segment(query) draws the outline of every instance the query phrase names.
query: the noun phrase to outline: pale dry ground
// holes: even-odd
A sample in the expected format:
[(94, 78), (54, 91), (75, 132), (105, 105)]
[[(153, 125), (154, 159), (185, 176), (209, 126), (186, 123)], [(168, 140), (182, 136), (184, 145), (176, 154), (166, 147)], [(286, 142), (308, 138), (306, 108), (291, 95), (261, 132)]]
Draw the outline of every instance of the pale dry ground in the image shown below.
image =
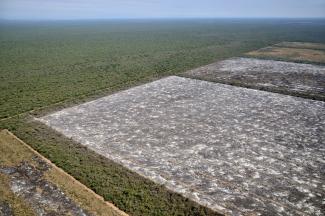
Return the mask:
[(279, 47), (275, 46), (273, 47), (268, 47), (254, 51), (249, 52), (245, 55), (252, 57), (259, 58), (284, 59), (283, 60), (291, 61), (308, 62), (325, 64), (325, 49), (323, 50), (318, 50), (299, 48)]
[(99, 196), (59, 168), (54, 165), (48, 160), (39, 154), (24, 143), (7, 130), (1, 130), (0, 136), (0, 215), (42, 215), (46, 214), (63, 215), (94, 215), (125, 216), (127, 215), (111, 204), (106, 202)]
[(188, 71), (183, 75), (188, 77), (211, 81), (245, 87), (268, 91), (319, 100), (325, 100), (325, 66), (280, 61), (250, 58), (233, 58), (217, 62)]
[(73, 107), (44, 116), (38, 120), (96, 152), (158, 183), (163, 184), (169, 189), (220, 212), (231, 215), (263, 214), (268, 215), (321, 215), (323, 201), (325, 197), (323, 172), (325, 152), (324, 146), (325, 136), (325, 102), (316, 101), (267, 92), (172, 76)]
[(282, 42), (274, 45), (275, 46), (284, 47), (295, 48), (310, 49), (321, 50), (325, 50), (325, 44), (319, 43), (300, 42)]

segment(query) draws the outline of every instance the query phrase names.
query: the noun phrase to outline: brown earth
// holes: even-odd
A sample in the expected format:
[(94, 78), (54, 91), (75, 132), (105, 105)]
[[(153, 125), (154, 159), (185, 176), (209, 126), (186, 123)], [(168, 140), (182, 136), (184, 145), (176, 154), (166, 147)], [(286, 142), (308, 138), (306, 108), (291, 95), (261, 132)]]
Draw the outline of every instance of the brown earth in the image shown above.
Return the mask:
[(46, 159), (20, 140), (7, 130), (1, 130), (0, 136), (0, 215), (38, 215), (42, 214), (59, 215), (110, 215), (114, 216), (126, 214), (118, 209), (110, 203), (106, 202), (99, 196), (82, 184)]
[(301, 42), (283, 42), (273, 45), (275, 46), (282, 47), (297, 48), (308, 49), (325, 50), (325, 44), (317, 43)]
[(325, 64), (325, 50), (320, 50), (303, 48), (299, 48), (279, 47), (275, 46), (273, 47), (268, 47), (258, 50), (247, 53), (247, 56), (258, 58), (267, 58), (284, 60), (291, 61), (305, 62), (318, 63)]

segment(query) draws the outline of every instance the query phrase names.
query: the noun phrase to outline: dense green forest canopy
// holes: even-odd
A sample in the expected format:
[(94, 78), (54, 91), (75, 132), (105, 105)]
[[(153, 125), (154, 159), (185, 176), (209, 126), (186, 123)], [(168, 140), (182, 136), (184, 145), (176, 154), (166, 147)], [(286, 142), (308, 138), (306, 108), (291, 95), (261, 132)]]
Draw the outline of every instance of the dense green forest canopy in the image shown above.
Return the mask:
[(283, 41), (325, 42), (325, 20), (321, 19), (194, 19), (180, 20), (138, 20), (54, 21), (25, 22), (11, 21), (1, 21), (0, 28), (0, 118), (8, 117), (37, 108), (47, 106), (62, 101), (93, 94), (98, 90), (109, 88), (113, 90), (120, 88), (129, 83), (136, 83), (149, 78), (157, 78), (182, 72), (217, 60), (240, 55), (245, 52)]

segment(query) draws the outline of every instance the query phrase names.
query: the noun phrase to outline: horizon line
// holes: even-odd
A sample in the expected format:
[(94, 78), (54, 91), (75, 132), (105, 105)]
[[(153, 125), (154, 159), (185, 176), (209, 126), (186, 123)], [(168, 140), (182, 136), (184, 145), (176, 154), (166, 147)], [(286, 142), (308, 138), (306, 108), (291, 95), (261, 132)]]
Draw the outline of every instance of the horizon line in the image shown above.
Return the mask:
[(198, 19), (325, 19), (325, 15), (324, 17), (120, 17), (100, 18), (75, 18), (59, 19), (61, 18), (55, 19), (48, 19), (50, 18), (43, 19), (39, 19), (19, 18), (0, 18), (0, 21), (84, 21), (101, 20), (103, 21), (108, 20), (106, 21), (113, 20), (177, 20)]

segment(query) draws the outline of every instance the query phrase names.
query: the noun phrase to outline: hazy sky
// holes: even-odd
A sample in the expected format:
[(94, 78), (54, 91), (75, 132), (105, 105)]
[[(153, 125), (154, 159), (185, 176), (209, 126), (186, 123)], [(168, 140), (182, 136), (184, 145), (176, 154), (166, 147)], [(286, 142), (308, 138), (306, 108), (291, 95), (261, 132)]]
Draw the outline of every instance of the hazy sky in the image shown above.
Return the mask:
[(325, 17), (325, 0), (0, 0), (0, 18), (9, 19), (94, 19), (117, 18), (172, 18), (195, 17)]

